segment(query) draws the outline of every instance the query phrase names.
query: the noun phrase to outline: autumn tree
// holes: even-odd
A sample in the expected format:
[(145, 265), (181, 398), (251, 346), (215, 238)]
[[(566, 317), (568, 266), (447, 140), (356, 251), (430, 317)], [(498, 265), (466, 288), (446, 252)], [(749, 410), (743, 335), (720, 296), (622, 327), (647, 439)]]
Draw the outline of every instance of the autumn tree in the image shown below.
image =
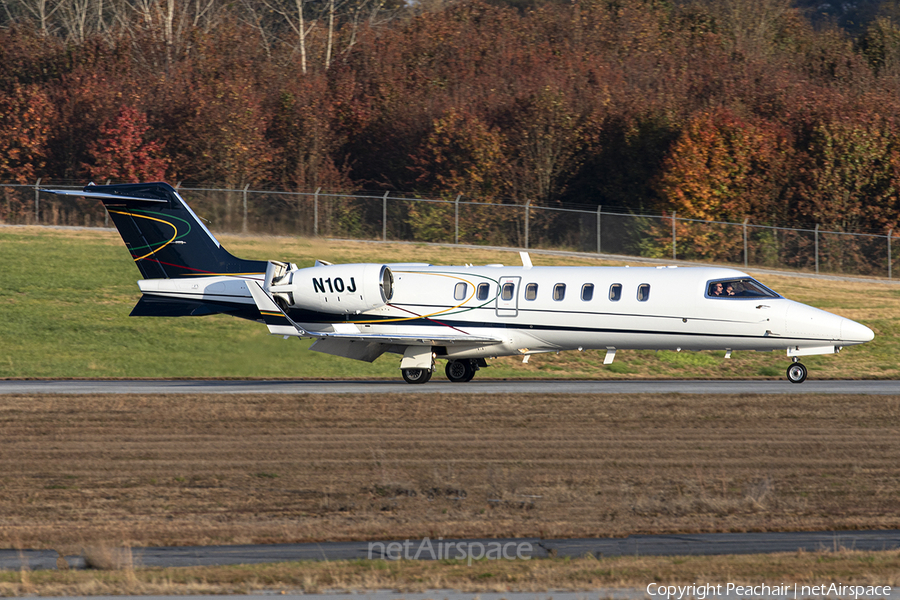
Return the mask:
[(416, 179), (422, 190), (435, 194), (462, 194), (470, 198), (485, 202), (495, 200), (505, 191), (502, 179), (507, 167), (503, 137), (496, 128), (490, 128), (480, 117), (462, 110), (452, 109), (443, 116), (434, 120), (432, 129), (416, 154), (412, 156), (411, 169), (417, 174)]
[(319, 74), (311, 74), (287, 82), (275, 101), (275, 105), (271, 110), (273, 116), (267, 135), (273, 146), (280, 149), (273, 163), (273, 170), (280, 185), (288, 189), (305, 190), (314, 190), (320, 187), (330, 191), (344, 191), (352, 186), (339, 154), (345, 141), (345, 133), (334, 126), (339, 117), (343, 99), (333, 97), (329, 89), (327, 78)]
[(515, 196), (523, 203), (526, 199), (545, 205), (558, 198), (559, 193), (564, 189), (567, 178), (582, 160), (582, 152), (589, 143), (587, 137), (589, 130), (585, 115), (576, 113), (570, 106), (564, 93), (547, 87), (534, 95), (520, 100), (513, 108), (515, 123), (506, 136), (511, 149), (510, 167), (508, 183)]
[(144, 113), (129, 105), (123, 105), (115, 118), (100, 126), (98, 138), (87, 146), (91, 162), (81, 164), (89, 178), (96, 180), (113, 180), (121, 182), (140, 182), (165, 180), (169, 161), (164, 157), (164, 150), (157, 141), (145, 139), (150, 128)]
[(875, 113), (854, 118), (838, 115), (809, 123), (808, 128), (802, 135), (802, 151), (799, 156), (798, 173), (792, 192), (793, 219), (810, 227), (818, 223), (823, 229), (852, 232), (861, 231), (880, 232), (897, 227), (900, 214), (900, 128), (893, 117), (884, 117)]
[[(679, 218), (740, 223), (746, 218), (758, 224), (776, 222), (784, 204), (785, 192), (790, 165), (791, 145), (788, 135), (775, 125), (759, 119), (741, 118), (726, 107), (699, 113), (688, 122), (662, 166), (657, 185), (661, 201), (660, 209), (666, 213), (676, 213)], [(723, 259), (732, 255), (742, 246), (742, 239), (732, 232), (684, 223), (680, 225), (687, 256)]]
[(46, 145), (50, 136), (54, 115), (54, 110), (47, 94), (40, 86), (15, 84), (9, 92), (0, 92), (0, 181), (13, 181), (20, 184), (33, 183), (38, 176), (43, 176), (46, 157)]
[(865, 34), (860, 41), (860, 47), (863, 54), (875, 72), (883, 77), (889, 77), (900, 80), (900, 26), (892, 19), (885, 17), (881, 17), (870, 23)]
[[(479, 117), (464, 110), (452, 109), (434, 121), (430, 132), (412, 159), (411, 170), (417, 175), (416, 184), (421, 193), (451, 199), (461, 195), (467, 201), (490, 203), (499, 201), (506, 190), (504, 179), (507, 169), (503, 135), (495, 128), (491, 128)], [(456, 207), (443, 204), (416, 204), (409, 208), (410, 227), (420, 238), (453, 240)], [(464, 205), (459, 221), (461, 239), (471, 242), (482, 242), (492, 239), (492, 232), (505, 217), (513, 218), (517, 215)]]

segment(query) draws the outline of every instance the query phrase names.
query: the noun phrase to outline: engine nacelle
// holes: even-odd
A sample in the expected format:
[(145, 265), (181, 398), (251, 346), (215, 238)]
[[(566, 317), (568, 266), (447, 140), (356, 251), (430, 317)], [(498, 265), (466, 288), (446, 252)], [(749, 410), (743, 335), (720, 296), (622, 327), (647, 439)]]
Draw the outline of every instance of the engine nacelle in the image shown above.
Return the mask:
[(393, 293), (393, 276), (389, 267), (379, 264), (362, 264), (320, 265), (303, 269), (295, 269), (274, 277), (269, 287), (270, 292), (282, 308), (297, 308), (331, 313), (354, 314), (381, 307), (389, 302)]

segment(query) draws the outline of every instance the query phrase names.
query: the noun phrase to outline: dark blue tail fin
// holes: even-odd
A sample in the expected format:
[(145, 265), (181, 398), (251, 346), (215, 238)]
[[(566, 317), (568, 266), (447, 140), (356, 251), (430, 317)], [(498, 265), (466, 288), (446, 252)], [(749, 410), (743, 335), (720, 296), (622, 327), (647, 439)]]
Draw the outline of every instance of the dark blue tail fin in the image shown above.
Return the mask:
[(141, 184), (89, 185), (81, 191), (44, 190), (52, 193), (97, 198), (103, 202), (140, 271), (145, 279), (189, 277), (217, 275), (265, 274), (267, 262), (239, 259), (227, 252), (171, 185), (160, 182)]

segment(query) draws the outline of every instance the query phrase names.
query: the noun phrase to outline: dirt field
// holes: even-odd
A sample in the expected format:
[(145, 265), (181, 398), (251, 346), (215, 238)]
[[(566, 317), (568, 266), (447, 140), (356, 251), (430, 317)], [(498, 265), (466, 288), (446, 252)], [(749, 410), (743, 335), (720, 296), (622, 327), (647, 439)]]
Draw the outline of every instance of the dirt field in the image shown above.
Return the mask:
[(764, 396), (748, 394), (722, 397), (668, 395), (598, 396), (345, 395), (313, 396), (0, 396), (0, 546), (55, 549), (73, 553), (86, 544), (173, 545), (387, 538), (528, 536), (567, 537), (667, 532), (900, 528), (897, 500), (900, 495), (900, 396)]

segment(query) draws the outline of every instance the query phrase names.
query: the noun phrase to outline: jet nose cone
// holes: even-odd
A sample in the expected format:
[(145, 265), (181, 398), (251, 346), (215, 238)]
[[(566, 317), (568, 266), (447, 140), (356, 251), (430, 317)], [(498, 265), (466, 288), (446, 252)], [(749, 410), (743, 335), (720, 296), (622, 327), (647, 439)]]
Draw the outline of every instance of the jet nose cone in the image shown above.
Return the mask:
[(841, 326), (841, 335), (842, 341), (850, 343), (864, 343), (874, 339), (874, 332), (866, 326), (848, 319), (843, 319)]

